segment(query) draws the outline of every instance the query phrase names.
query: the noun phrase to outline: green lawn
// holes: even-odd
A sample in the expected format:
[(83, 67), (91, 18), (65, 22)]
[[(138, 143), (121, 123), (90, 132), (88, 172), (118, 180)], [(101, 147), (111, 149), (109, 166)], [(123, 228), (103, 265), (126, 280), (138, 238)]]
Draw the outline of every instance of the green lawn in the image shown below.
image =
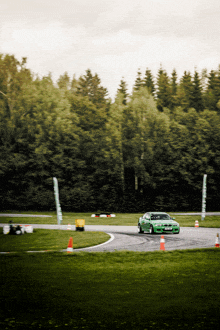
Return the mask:
[(158, 330), (171, 329), (218, 329), (220, 319), (220, 249), (203, 249), (199, 250), (173, 251), (160, 251), (147, 253), (127, 252), (99, 253), (78, 253), (8, 254), (0, 255), (1, 266), (0, 271), (1, 278), (0, 285), (1, 294), (0, 313), (0, 326), (1, 330), (12, 329), (109, 329), (137, 330), (152, 329)]
[[(85, 219), (85, 225), (117, 225), (136, 226), (139, 218), (144, 214), (138, 213), (139, 214), (125, 213), (116, 213), (116, 217), (105, 218), (101, 217), (91, 217), (91, 213), (79, 213), (63, 212), (63, 219), (62, 224), (66, 226), (69, 222), (71, 225), (75, 225), (75, 219)], [(0, 223), (8, 223), (11, 219), (14, 223), (33, 224), (57, 224), (57, 219), (56, 212), (17, 212), (11, 211), (7, 213), (16, 213), (42, 215), (49, 215), (52, 217), (42, 218), (34, 218), (20, 217), (14, 218), (4, 217), (0, 217)], [(206, 216), (204, 221), (201, 221), (201, 216), (192, 216), (188, 215), (184, 216), (180, 215), (173, 215), (173, 213), (169, 213), (170, 215), (175, 217), (176, 221), (179, 222), (181, 227), (191, 227), (195, 226), (195, 221), (198, 220), (200, 227), (205, 227), (220, 228), (220, 216)]]
[(95, 245), (100, 244), (110, 239), (109, 235), (103, 232), (89, 232), (85, 231), (81, 232), (77, 231), (61, 230), (56, 230), (34, 229), (34, 233), (26, 233), (23, 235), (4, 235), (1, 227), (0, 230), (0, 252), (16, 252), (50, 250), (54, 251), (58, 251), (63, 249), (67, 249), (69, 238), (73, 236), (73, 249), (87, 247)]
[[(100, 253), (82, 252), (78, 253), (54, 252), (67, 248), (69, 238), (73, 236), (73, 248), (79, 248), (99, 244), (109, 239), (109, 235), (101, 232), (81, 232), (62, 230), (53, 230), (35, 229), (33, 234), (17, 235), (3, 235), (1, 227), (0, 232), (0, 251), (12, 251), (17, 253), (7, 254), (0, 254), (0, 288), (1, 292), (0, 307), (0, 329), (88, 329), (124, 329), (128, 330), (171, 329), (217, 329), (220, 321), (219, 311), (220, 307), (220, 249), (202, 249), (198, 250), (142, 252), (118, 252)], [(136, 225), (139, 214), (116, 214), (116, 218), (91, 218), (91, 214), (63, 213), (63, 224), (75, 224), (75, 219), (83, 218), (87, 224)], [(181, 226), (194, 226), (195, 220), (199, 220), (200, 226), (219, 227), (220, 216), (208, 217), (202, 223), (199, 216), (175, 216)], [(56, 213), (48, 213), (52, 218), (1, 218), (0, 221), (6, 223), (11, 219), (15, 223), (42, 223), (57, 224)], [(29, 251), (51, 250), (47, 253), (23, 253)]]

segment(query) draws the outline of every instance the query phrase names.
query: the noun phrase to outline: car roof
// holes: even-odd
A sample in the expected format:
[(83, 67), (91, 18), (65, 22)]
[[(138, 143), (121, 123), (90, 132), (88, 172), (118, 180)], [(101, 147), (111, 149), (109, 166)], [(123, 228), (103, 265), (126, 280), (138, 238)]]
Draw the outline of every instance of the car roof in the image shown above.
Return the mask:
[(168, 214), (165, 212), (148, 212), (146, 213), (153, 214)]

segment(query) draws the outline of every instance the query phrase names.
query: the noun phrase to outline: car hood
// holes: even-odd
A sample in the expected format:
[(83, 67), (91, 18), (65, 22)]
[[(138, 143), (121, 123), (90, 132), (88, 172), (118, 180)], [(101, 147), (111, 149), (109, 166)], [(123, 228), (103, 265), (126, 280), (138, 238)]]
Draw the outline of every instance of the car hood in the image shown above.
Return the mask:
[(170, 220), (151, 220), (150, 222), (153, 224), (169, 224), (173, 225), (178, 224), (176, 221)]

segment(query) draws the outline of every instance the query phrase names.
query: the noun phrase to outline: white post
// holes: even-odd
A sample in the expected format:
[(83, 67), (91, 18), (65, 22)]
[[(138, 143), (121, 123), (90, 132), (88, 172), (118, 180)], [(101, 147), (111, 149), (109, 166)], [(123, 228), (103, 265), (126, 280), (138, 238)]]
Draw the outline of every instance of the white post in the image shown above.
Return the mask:
[(59, 201), (59, 196), (58, 181), (56, 177), (53, 177), (54, 186), (54, 190), (56, 205), (57, 215), (57, 219), (58, 225), (60, 225), (62, 220), (62, 213)]
[(202, 213), (201, 220), (204, 220), (205, 219), (206, 205), (206, 188), (207, 174), (204, 174), (203, 181), (202, 199)]

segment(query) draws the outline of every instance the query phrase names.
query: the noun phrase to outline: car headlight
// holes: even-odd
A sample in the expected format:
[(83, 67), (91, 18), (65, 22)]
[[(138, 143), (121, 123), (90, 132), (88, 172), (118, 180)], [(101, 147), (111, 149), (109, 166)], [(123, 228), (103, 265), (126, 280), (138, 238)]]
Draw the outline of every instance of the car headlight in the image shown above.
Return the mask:
[(162, 226), (162, 224), (156, 224), (153, 226), (158, 227)]

